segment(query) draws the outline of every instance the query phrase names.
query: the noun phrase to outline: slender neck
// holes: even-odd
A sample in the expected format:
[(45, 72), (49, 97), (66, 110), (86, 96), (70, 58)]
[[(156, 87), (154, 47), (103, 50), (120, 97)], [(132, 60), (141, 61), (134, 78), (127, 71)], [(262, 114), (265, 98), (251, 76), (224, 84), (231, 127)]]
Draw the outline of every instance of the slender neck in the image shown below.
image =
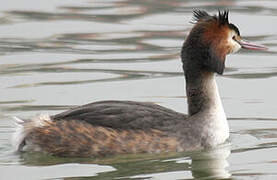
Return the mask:
[(189, 116), (191, 116), (197, 113), (202, 112), (214, 115), (220, 115), (225, 117), (225, 115), (224, 111), (218, 91), (217, 85), (215, 80), (215, 76), (213, 72), (211, 72), (204, 70), (200, 70), (198, 71), (194, 71), (193, 73), (187, 72), (185, 73), (186, 79), (186, 87), (188, 106), (188, 110)]

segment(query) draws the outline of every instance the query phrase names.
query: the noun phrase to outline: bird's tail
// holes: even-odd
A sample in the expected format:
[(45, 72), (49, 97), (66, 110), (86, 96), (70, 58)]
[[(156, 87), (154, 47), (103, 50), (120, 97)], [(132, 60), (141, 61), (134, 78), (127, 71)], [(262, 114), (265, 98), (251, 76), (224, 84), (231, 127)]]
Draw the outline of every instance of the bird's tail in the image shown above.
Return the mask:
[(30, 119), (21, 119), (17, 117), (13, 117), (13, 122), (15, 127), (15, 131), (12, 137), (12, 146), (14, 147), (15, 151), (23, 151), (24, 146), (27, 145), (25, 139), (29, 132), (31, 132), (34, 128), (41, 127), (51, 122), (51, 119), (49, 115), (40, 115)]

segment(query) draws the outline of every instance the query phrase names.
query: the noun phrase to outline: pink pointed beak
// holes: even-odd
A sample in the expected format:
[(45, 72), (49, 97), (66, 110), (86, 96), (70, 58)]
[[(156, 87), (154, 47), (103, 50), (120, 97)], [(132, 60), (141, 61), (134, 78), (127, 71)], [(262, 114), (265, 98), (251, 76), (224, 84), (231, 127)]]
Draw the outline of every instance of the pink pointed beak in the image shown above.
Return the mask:
[(254, 50), (259, 50), (263, 51), (268, 50), (268, 48), (264, 46), (252, 44), (252, 43), (242, 40), (238, 40), (240, 41), (236, 41), (241, 45), (242, 48)]

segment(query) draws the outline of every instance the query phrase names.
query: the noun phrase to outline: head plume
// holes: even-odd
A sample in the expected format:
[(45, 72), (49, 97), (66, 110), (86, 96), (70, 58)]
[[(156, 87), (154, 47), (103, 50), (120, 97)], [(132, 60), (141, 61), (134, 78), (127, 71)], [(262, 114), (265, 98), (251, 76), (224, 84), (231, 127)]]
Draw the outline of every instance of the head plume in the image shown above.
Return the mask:
[(206, 11), (197, 9), (196, 9), (194, 10), (193, 11), (193, 23), (205, 22), (210, 21), (217, 21), (220, 26), (223, 25), (229, 24), (229, 18), (228, 20), (229, 10), (218, 11), (218, 15), (212, 15), (214, 16), (209, 15)]
[(221, 11), (219, 10), (217, 18), (219, 22), (220, 25), (224, 25), (229, 24), (229, 18), (228, 20), (229, 11), (227, 10)]

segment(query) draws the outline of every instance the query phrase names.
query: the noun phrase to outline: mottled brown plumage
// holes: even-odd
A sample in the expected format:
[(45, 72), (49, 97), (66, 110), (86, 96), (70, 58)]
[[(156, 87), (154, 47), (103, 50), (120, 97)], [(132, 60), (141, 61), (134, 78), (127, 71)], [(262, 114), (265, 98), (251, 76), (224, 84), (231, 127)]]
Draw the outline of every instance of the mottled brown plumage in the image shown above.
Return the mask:
[(170, 137), (165, 133), (161, 131), (153, 129), (150, 129), (146, 131), (140, 130), (117, 130), (101, 126), (93, 126), (83, 121), (70, 120), (66, 121), (49, 122), (44, 126), (33, 129), (27, 136), (26, 140), (31, 142), (46, 152), (57, 156), (76, 157), (77, 154), (80, 157), (91, 157), (117, 154), (136, 153), (152, 153), (174, 151), (180, 151), (181, 149), (180, 144), (175, 137)]

